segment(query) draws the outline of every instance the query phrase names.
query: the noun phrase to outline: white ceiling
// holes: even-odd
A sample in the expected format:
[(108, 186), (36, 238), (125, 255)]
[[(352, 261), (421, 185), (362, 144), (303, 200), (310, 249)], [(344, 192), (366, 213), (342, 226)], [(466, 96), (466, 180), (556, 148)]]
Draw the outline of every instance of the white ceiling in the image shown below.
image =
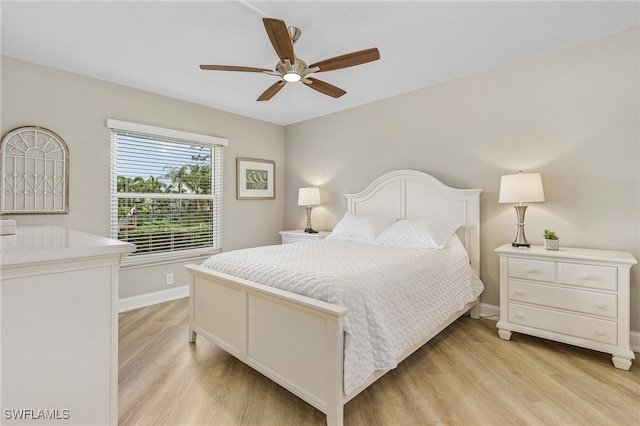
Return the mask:
[[(250, 1), (67, 1), (3, 1), (1, 5), (1, 53), (8, 56), (283, 125), (291, 124), (504, 65), (640, 26), (640, 1), (557, 1), (553, 2), (531, 1)], [(255, 99), (278, 78), (258, 73), (203, 71), (198, 68), (201, 63), (273, 68), (278, 61), (261, 21), (262, 15), (281, 19), (303, 31), (295, 47), (296, 56), (310, 63), (358, 50), (378, 47), (381, 60), (354, 67), (313, 75), (348, 92), (342, 98), (334, 99), (298, 83), (290, 83), (269, 101), (259, 103)]]

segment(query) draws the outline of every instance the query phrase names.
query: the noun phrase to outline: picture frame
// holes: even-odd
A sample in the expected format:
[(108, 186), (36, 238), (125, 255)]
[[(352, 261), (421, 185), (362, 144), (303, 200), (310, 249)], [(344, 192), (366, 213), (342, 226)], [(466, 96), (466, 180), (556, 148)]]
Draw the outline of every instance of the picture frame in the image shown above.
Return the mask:
[(261, 159), (237, 157), (236, 162), (237, 177), (236, 182), (236, 198), (239, 200), (260, 200), (275, 199), (276, 192), (275, 189), (276, 180), (275, 175), (276, 170), (274, 161)]

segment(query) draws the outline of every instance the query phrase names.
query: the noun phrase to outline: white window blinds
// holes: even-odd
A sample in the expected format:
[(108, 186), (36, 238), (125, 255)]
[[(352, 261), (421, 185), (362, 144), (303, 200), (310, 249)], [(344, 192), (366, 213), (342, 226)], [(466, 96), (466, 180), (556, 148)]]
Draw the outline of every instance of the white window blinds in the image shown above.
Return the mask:
[(227, 144), (226, 139), (112, 120), (108, 120), (107, 125), (111, 130), (111, 161), (112, 169), (111, 192), (111, 233), (113, 238), (136, 244), (136, 252), (132, 255), (139, 259), (181, 255), (190, 256), (219, 251), (222, 243), (222, 166), (223, 146)]

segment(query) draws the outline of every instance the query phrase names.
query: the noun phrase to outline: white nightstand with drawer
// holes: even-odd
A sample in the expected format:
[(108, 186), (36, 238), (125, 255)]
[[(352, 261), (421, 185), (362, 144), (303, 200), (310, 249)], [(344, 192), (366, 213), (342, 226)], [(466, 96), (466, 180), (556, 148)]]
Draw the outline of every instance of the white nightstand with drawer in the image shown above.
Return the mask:
[(289, 231), (281, 231), (279, 232), (282, 238), (282, 244), (295, 243), (303, 241), (320, 240), (325, 238), (331, 233), (327, 231), (320, 231), (316, 233), (307, 233), (302, 230), (291, 230)]
[(507, 243), (495, 250), (500, 257), (500, 320), (497, 325), (501, 339), (509, 340), (513, 331), (554, 340), (611, 354), (614, 366), (628, 371), (635, 356), (630, 347), (630, 268), (638, 262), (629, 252), (570, 248), (562, 248), (558, 250), (546, 250), (541, 245), (528, 248), (516, 248)]

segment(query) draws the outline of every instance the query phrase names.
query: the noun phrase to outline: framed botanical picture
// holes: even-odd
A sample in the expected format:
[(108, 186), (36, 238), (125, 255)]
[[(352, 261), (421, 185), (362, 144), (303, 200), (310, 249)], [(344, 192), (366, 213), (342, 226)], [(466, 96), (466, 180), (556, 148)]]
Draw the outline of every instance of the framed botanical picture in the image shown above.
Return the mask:
[(237, 178), (236, 182), (237, 188), (236, 197), (238, 200), (249, 199), (275, 199), (275, 162), (273, 161), (250, 158), (242, 158), (238, 157), (236, 166), (237, 168)]

